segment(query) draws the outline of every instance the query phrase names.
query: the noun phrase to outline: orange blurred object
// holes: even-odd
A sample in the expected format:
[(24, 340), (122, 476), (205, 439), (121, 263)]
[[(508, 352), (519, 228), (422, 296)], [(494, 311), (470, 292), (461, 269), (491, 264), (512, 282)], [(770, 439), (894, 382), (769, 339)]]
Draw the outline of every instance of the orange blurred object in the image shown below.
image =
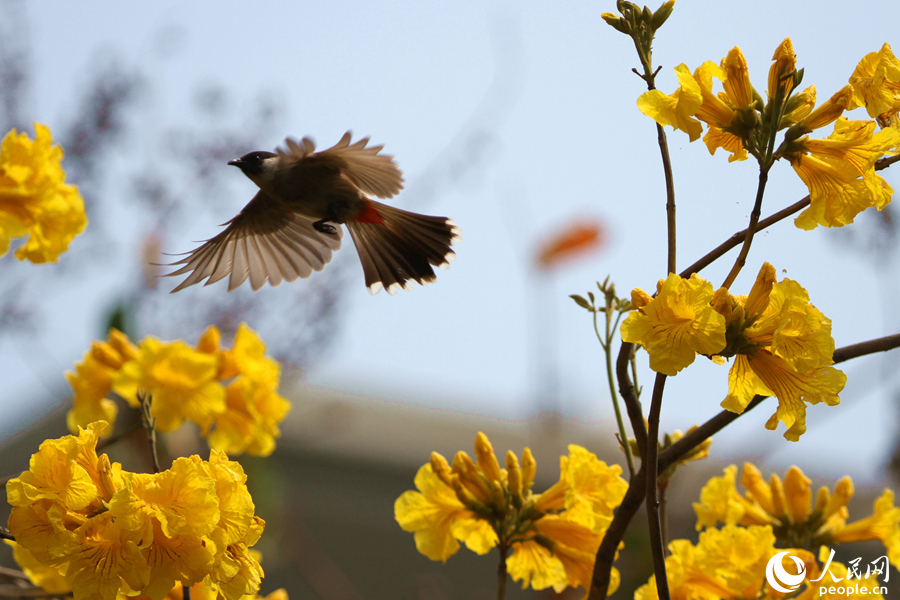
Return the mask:
[(537, 252), (535, 262), (538, 269), (543, 270), (550, 270), (572, 259), (586, 255), (601, 248), (605, 241), (604, 228), (598, 219), (588, 219), (582, 218), (566, 226), (550, 237), (540, 246)]

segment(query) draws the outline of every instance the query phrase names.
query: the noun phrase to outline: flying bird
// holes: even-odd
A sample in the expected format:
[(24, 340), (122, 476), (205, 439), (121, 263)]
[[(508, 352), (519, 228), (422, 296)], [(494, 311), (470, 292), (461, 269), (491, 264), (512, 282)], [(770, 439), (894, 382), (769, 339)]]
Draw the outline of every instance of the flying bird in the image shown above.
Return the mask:
[(434, 265), (445, 269), (456, 255), (450, 247), (460, 240), (460, 230), (451, 219), (412, 213), (377, 202), (371, 198), (392, 198), (403, 188), (403, 177), (392, 156), (380, 154), (383, 146), (367, 146), (369, 139), (364, 138), (352, 144), (349, 130), (334, 147), (318, 152), (309, 137), (299, 141), (289, 138), (275, 152), (253, 151), (227, 163), (237, 167), (259, 187), (259, 191), (237, 216), (227, 222), (224, 230), (170, 265), (181, 267), (165, 276), (188, 275), (172, 292), (206, 280), (206, 286), (229, 276), (229, 292), (248, 279), (254, 292), (267, 282), (274, 287), (285, 281), (309, 277), (313, 271), (321, 271), (340, 247), (343, 234), (341, 224), (348, 228), (362, 264), (367, 288), (373, 295), (382, 289), (393, 295), (399, 289), (411, 289), (413, 280), (423, 286), (435, 280)]

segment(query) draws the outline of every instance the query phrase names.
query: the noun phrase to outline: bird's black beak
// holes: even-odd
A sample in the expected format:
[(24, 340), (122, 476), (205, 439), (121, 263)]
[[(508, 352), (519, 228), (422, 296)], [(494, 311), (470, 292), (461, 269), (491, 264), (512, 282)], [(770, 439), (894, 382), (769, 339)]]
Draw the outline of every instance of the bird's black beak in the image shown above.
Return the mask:
[(242, 160), (240, 158), (229, 161), (227, 164), (233, 166), (240, 167), (242, 164)]

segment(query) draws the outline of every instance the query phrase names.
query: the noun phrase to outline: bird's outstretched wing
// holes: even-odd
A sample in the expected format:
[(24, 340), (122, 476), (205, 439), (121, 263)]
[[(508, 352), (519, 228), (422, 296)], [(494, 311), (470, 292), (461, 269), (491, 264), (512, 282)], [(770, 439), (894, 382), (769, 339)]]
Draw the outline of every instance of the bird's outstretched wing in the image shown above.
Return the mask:
[(351, 132), (347, 131), (335, 146), (319, 152), (315, 152), (315, 144), (308, 138), (303, 138), (300, 142), (288, 137), (285, 142), (286, 149), (278, 148), (277, 152), (284, 160), (309, 167), (316, 163), (338, 167), (342, 173), (366, 194), (381, 198), (391, 198), (403, 188), (403, 177), (392, 156), (378, 153), (383, 149), (383, 145), (366, 147), (370, 138), (364, 138), (351, 144)]
[(229, 276), (229, 291), (238, 287), (249, 277), (252, 289), (256, 291), (268, 281), (274, 287), (283, 282), (309, 277), (313, 271), (321, 271), (332, 258), (332, 253), (340, 248), (343, 230), (336, 224), (334, 234), (323, 233), (313, 228), (313, 224), (317, 219), (298, 214), (281, 202), (260, 191), (227, 225), (226, 229), (169, 266), (184, 265), (166, 276), (190, 275), (172, 291), (175, 292), (208, 278), (206, 286)]

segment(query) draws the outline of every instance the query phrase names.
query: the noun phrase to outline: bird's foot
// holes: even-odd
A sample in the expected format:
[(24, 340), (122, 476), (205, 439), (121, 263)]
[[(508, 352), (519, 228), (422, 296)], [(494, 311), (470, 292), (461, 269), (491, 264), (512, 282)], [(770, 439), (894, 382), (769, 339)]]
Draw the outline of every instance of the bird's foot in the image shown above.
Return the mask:
[(315, 230), (329, 235), (336, 235), (337, 231), (335, 227), (327, 223), (328, 219), (323, 219), (313, 223), (312, 225)]

